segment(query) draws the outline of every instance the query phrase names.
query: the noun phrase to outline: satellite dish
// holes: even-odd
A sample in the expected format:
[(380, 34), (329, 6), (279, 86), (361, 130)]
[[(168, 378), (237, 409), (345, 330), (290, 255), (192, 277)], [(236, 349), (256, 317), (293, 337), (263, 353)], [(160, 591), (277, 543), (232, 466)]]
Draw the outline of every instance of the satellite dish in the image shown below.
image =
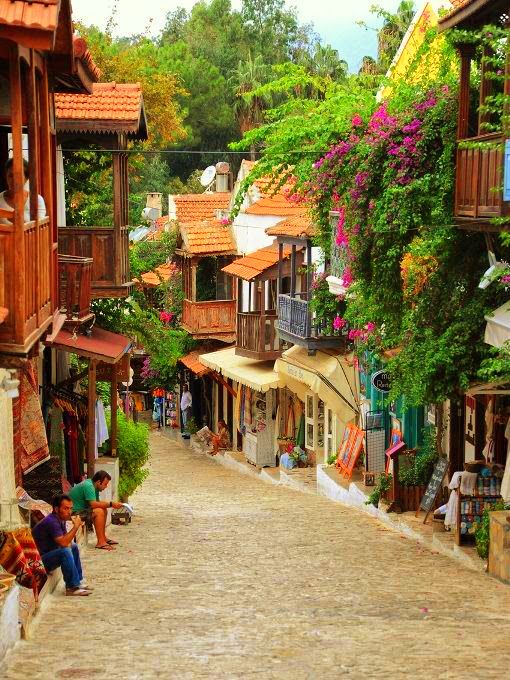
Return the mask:
[(214, 180), (216, 175), (216, 170), (215, 166), (211, 165), (206, 168), (203, 172), (200, 178), (200, 182), (203, 187), (209, 187)]

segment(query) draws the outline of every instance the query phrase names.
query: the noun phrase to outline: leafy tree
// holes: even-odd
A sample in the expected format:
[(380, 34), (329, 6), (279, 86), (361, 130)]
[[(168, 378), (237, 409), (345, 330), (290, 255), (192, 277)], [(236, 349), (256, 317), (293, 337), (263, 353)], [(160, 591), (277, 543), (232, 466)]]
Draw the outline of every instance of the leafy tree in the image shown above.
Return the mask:
[(152, 271), (157, 267), (173, 258), (175, 251), (177, 235), (175, 230), (161, 233), (160, 239), (153, 241), (144, 241), (133, 244), (130, 249), (130, 261), (131, 275), (137, 278), (144, 273)]
[[(383, 24), (381, 28), (377, 30), (378, 53), (377, 58), (377, 68), (380, 73), (386, 73), (389, 68), (405, 34), (414, 17), (416, 10), (414, 0), (402, 0), (394, 14), (379, 5), (374, 4), (370, 8), (370, 12), (378, 18), (383, 20)], [(365, 22), (359, 21), (357, 24), (365, 28), (369, 28)], [(367, 62), (364, 66), (369, 66)]]

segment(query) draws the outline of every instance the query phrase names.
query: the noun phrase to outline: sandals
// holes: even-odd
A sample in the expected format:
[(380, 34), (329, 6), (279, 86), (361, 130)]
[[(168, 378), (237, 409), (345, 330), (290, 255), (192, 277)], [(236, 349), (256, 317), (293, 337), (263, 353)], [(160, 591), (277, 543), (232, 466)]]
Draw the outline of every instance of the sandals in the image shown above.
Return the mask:
[(106, 544), (99, 546), (96, 545), (95, 548), (96, 549), (104, 550), (109, 551), (113, 551), (115, 550), (112, 546), (107, 543), (108, 544)]
[(119, 542), (116, 541), (111, 539), (107, 539), (106, 543), (111, 546), (115, 545), (119, 545)]
[(66, 589), (66, 596), (89, 596), (92, 592), (84, 588), (78, 587), (79, 588), (71, 589)]

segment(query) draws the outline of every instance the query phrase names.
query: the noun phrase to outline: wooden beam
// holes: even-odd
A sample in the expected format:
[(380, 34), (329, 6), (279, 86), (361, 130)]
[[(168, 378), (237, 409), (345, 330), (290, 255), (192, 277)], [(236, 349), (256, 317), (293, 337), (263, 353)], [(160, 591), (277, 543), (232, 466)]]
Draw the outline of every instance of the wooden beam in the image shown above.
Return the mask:
[[(493, 88), (493, 81), (486, 74), (491, 72), (491, 66), (485, 61), (493, 55), (493, 51), (488, 46), (484, 46), (482, 56), (480, 80), (479, 100), (480, 106), (484, 105), (487, 98), (492, 94)], [(486, 133), (488, 131), (483, 129), (484, 124), (490, 122), (490, 113), (479, 111), (478, 120), (478, 136)]]
[(296, 269), (296, 245), (292, 243), (291, 264), (291, 286), (290, 295), (293, 299), (296, 295), (296, 278), (297, 274)]
[[(24, 184), (22, 138), (23, 125), (21, 72), (17, 46), (12, 46), (9, 64), (10, 74), (11, 126), (13, 155), (14, 199), (14, 256), (15, 262), (14, 271), (7, 273), (8, 277), (12, 275), (14, 307), (13, 312), (14, 334), (15, 343), (23, 346), (25, 339), (25, 266), (30, 266), (25, 262), (24, 251)], [(31, 266), (37, 266), (37, 263), (30, 263)]]
[(468, 137), (469, 127), (470, 94), (470, 83), (471, 61), (474, 55), (474, 47), (470, 44), (464, 44), (459, 46), (459, 50), (461, 62), (460, 74), (459, 97), (459, 105), (457, 131), (457, 139), (465, 139)]
[(219, 373), (213, 370), (209, 375), (215, 382), (222, 386), (235, 398), (237, 398), (237, 393)]
[[(117, 364), (113, 364), (111, 370), (112, 380), (111, 378), (110, 401), (111, 416), (110, 437), (110, 452), (112, 457), (116, 457), (117, 453), (118, 424), (117, 389)], [(128, 375), (128, 381), (129, 379), (129, 373)]]
[(96, 442), (95, 438), (96, 426), (96, 373), (97, 359), (89, 359), (88, 380), (88, 402), (87, 425), (87, 477), (91, 479), (95, 471), (95, 452)]

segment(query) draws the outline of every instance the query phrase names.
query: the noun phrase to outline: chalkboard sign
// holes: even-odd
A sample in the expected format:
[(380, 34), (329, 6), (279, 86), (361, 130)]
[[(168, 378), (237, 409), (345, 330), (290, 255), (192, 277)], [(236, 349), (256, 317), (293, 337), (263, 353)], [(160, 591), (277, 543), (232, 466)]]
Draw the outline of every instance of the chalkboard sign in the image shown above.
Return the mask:
[(373, 387), (378, 391), (383, 393), (387, 393), (391, 390), (390, 378), (389, 374), (384, 370), (380, 370), (372, 375), (371, 380)]
[(448, 459), (443, 457), (442, 457), (437, 460), (430, 480), (424, 495), (422, 498), (419, 509), (423, 510), (427, 513), (424, 521), (426, 521), (428, 515), (432, 509), (434, 503), (448, 468)]

